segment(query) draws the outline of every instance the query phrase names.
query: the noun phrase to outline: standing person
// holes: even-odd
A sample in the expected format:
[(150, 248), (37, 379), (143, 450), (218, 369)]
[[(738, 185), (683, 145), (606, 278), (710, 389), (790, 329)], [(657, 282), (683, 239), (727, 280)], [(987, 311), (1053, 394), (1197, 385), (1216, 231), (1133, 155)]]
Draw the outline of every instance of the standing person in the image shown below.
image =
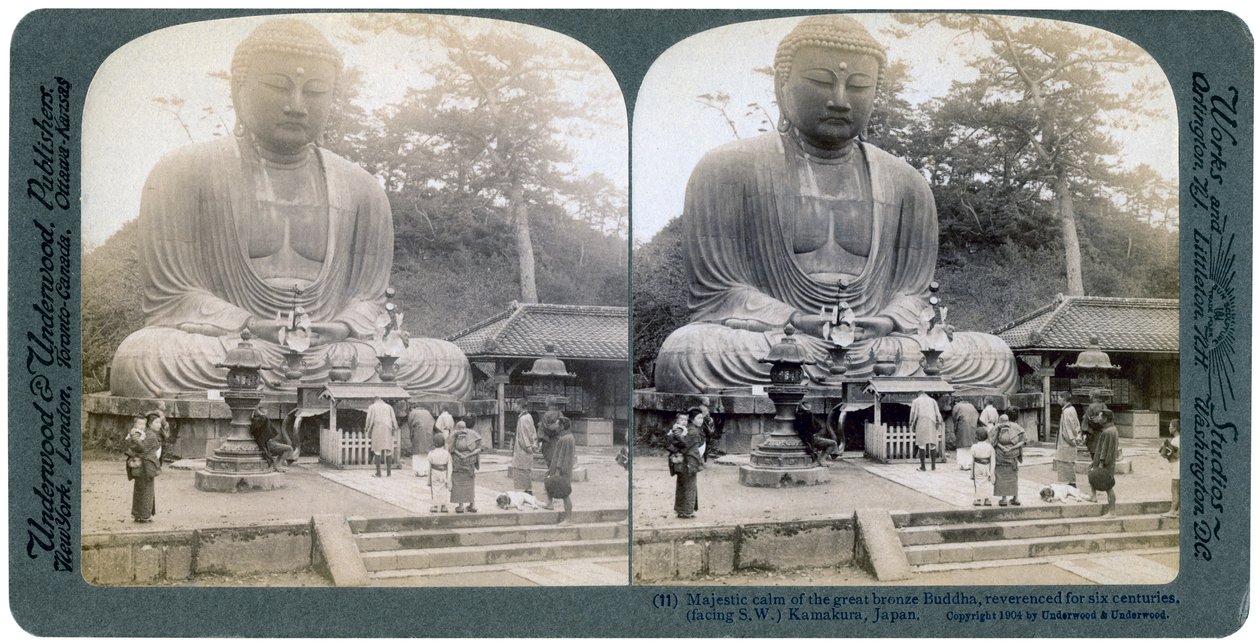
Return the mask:
[(1171, 504), (1169, 512), (1165, 513), (1163, 517), (1174, 518), (1179, 518), (1180, 498), (1180, 444), (1179, 419), (1173, 419), (1168, 426), (1172, 436), (1161, 448), (1160, 453), (1169, 461), (1171, 473)]
[(990, 506), (994, 490), (995, 477), (994, 470), (994, 458), (995, 454), (993, 446), (988, 440), (988, 433), (985, 427), (978, 427), (975, 431), (975, 442), (970, 449), (972, 478), (975, 492), (974, 506)]
[(926, 471), (925, 460), (929, 452), (931, 456), (931, 470), (936, 470), (937, 451), (942, 435), (944, 424), (937, 402), (920, 389), (918, 396), (912, 402), (910, 408), (910, 426), (914, 429), (916, 447), (919, 454), (920, 466), (919, 471)]
[(371, 441), (370, 447), (376, 462), (376, 471), (374, 476), (381, 477), (381, 462), (384, 461), (386, 466), (386, 476), (392, 476), (392, 464), (394, 440), (398, 430), (397, 418), (392, 407), (378, 396), (368, 408), (365, 425)]
[[(542, 418), (537, 431), (541, 448), (548, 471), (553, 467), (555, 441), (563, 430), (568, 431), (571, 423), (560, 408), (560, 401), (554, 397), (549, 397), (547, 401), (547, 409)], [(547, 500), (547, 506), (551, 507), (551, 499)]]
[(133, 481), (132, 517), (136, 523), (149, 523), (156, 511), (154, 479), (161, 473), (159, 452), (161, 445), (160, 438), (155, 430), (146, 430), (144, 418), (137, 417), (124, 442), (124, 453), (126, 457), (126, 470), (128, 479)]
[(569, 425), (565, 424), (556, 431), (560, 432), (554, 437), (552, 460), (545, 479), (545, 486), (549, 499), (548, 508), (557, 499), (563, 500), (564, 514), (560, 522), (567, 522), (571, 519), (572, 509), (571, 493), (572, 489), (572, 474), (577, 463), (576, 444)]
[(432, 437), (433, 447), (430, 451), (427, 458), (429, 468), (430, 512), (448, 512), (447, 504), (451, 502), (451, 466), (452, 458), (450, 452), (445, 448), (446, 443), (445, 436), (441, 433), (434, 433)]
[(963, 470), (970, 469), (972, 463), (971, 458), (971, 447), (977, 439), (977, 427), (979, 420), (979, 412), (970, 402), (963, 400), (955, 404), (951, 416), (951, 421), (953, 422), (956, 447), (956, 455), (959, 467)]
[(1113, 421), (1113, 412), (1104, 405), (1089, 420), (1096, 428), (1100, 428), (1095, 439), (1094, 450), (1089, 476), (1092, 492), (1090, 500), (1094, 501), (1099, 490), (1107, 493), (1107, 504), (1103, 516), (1115, 516), (1116, 494), (1114, 490), (1115, 480), (1115, 468), (1119, 455), (1119, 436)]
[(699, 406), (703, 419), (703, 433), (705, 440), (703, 452), (705, 461), (712, 459), (717, 459), (727, 453), (717, 448), (717, 444), (720, 440), (722, 436), (722, 430), (717, 428), (715, 420), (712, 415), (706, 401)]
[(1082, 441), (1081, 436), (1081, 425), (1076, 410), (1071, 404), (1071, 395), (1067, 392), (1060, 392), (1058, 396), (1062, 409), (1056, 445), (1056, 452), (1054, 458), (1054, 467), (1058, 481), (1076, 487), (1075, 461), (1078, 448)]
[(1097, 436), (1103, 427), (1096, 425), (1091, 419), (1097, 418), (1102, 410), (1107, 409), (1107, 406), (1097, 394), (1091, 394), (1091, 402), (1085, 412), (1085, 417), (1087, 421), (1082, 429), (1085, 444), (1092, 459), (1095, 454)]
[(464, 513), (467, 506), (467, 512), (474, 513), (478, 511), (475, 505), (475, 483), (476, 471), (479, 469), (482, 437), (475, 429), (476, 418), (470, 416), (456, 424), (451, 443), (452, 470), (451, 479), (451, 502), (456, 504), (455, 512)]
[(420, 405), (413, 405), (407, 417), (407, 424), (410, 438), (412, 467), (416, 477), (428, 475), (429, 470), (428, 453), (432, 450), (434, 430), (436, 422), (430, 411)]
[(438, 433), (442, 434), (448, 450), (449, 451), (453, 445), (451, 439), (456, 424), (450, 413), (446, 411), (442, 411), (438, 416), (435, 422), (434, 433)]
[(1018, 498), (1019, 490), (1018, 471), (1020, 462), (1022, 462), (1022, 449), (1025, 444), (1024, 430), (1019, 424), (1010, 421), (1006, 414), (1002, 414), (999, 418), (993, 443), (996, 457), (994, 495), (1000, 497), (999, 506), (1008, 505), (1007, 496), (1011, 498), (1010, 505), (1018, 506), (1022, 504)]
[(667, 445), (669, 452), (670, 473), (676, 477), (675, 505), (674, 510), (679, 518), (688, 519), (693, 518), (698, 508), (698, 494), (697, 475), (704, 468), (700, 448), (703, 438), (693, 426), (695, 416), (699, 414), (699, 410), (691, 410), (685, 418), (681, 416), (667, 435)]
[(986, 428), (991, 443), (996, 440), (996, 427), (1001, 416), (994, 406), (991, 400), (985, 399), (984, 406), (979, 416), (979, 423)]
[(154, 418), (158, 418), (158, 436), (161, 446), (159, 450), (159, 460), (164, 463), (173, 462), (179, 458), (174, 452), (174, 446), (177, 436), (167, 418), (163, 407), (160, 402), (158, 409), (146, 413), (146, 427), (153, 425)]
[(532, 494), (532, 480), (531, 475), (537, 443), (537, 433), (532, 415), (524, 411), (518, 418), (514, 438), (512, 462), (510, 467), (514, 487), (521, 491)]

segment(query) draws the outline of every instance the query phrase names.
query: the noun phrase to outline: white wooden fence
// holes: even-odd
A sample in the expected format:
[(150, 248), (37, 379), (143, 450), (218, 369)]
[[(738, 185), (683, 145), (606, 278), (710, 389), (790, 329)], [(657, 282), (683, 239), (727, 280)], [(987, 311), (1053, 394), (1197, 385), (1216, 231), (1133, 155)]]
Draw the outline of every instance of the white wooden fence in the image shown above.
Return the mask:
[[(917, 462), (915, 451), (915, 433), (909, 424), (879, 424), (867, 422), (864, 429), (865, 454), (870, 458), (885, 463)], [(945, 448), (943, 435), (937, 445), (938, 462), (945, 460)]]

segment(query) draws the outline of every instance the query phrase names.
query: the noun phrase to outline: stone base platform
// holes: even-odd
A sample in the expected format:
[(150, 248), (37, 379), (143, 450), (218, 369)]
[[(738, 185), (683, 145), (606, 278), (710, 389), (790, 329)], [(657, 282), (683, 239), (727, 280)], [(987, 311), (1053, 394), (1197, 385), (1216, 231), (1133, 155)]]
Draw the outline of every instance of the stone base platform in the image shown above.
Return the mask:
[[(575, 483), (580, 482), (586, 482), (589, 477), (587, 469), (579, 465), (574, 468), (571, 478), (571, 482)], [(535, 467), (531, 469), (530, 476), (531, 481), (536, 482), (544, 482), (548, 470), (544, 468)]]
[(260, 473), (233, 473), (198, 470), (195, 474), (195, 486), (198, 490), (214, 492), (240, 492), (263, 491), (277, 489), (284, 486), (284, 477), (282, 473), (273, 471)]
[(574, 437), (575, 444), (579, 446), (613, 446), (614, 440), (613, 420), (600, 418), (581, 418), (572, 421), (571, 430)]
[[(85, 441), (112, 436), (121, 439), (131, 427), (134, 417), (162, 408), (177, 437), (174, 452), (183, 458), (204, 458), (209, 456), (231, 432), (230, 424), (231, 414), (227, 404), (221, 400), (209, 400), (205, 398), (133, 398), (113, 396), (106, 392), (83, 396), (83, 410), (85, 415), (84, 434)], [(490, 436), (497, 414), (496, 400), (453, 401), (416, 398), (411, 403), (427, 408), (436, 416), (445, 410), (457, 418), (468, 415), (476, 416), (485, 444), (490, 444)], [(274, 421), (280, 421), (296, 407), (296, 394), (269, 395), (259, 404), (259, 410)], [(405, 415), (405, 407), (399, 406), (400, 418)], [(303, 432), (314, 431), (304, 424)]]
[(758, 466), (754, 464), (747, 464), (740, 467), (739, 480), (742, 485), (753, 487), (767, 487), (774, 488), (826, 484), (830, 479), (827, 468), (819, 466), (799, 469), (767, 468)]
[[(635, 436), (640, 441), (652, 436), (661, 437), (671, 427), (677, 415), (700, 405), (707, 405), (721, 425), (723, 435), (716, 445), (719, 450), (734, 454), (751, 453), (772, 429), (775, 410), (772, 402), (764, 393), (756, 394), (750, 387), (727, 389), (709, 394), (677, 394), (648, 389), (634, 391), (633, 403)], [(952, 395), (954, 401), (967, 400), (978, 406), (986, 398), (992, 401), (999, 410), (1009, 414), (1013, 420), (1021, 424), (1029, 435), (1036, 435), (1043, 396), (1038, 393), (1004, 395)], [(815, 415), (825, 415), (837, 405), (846, 401), (846, 395), (855, 400), (854, 389), (843, 390), (837, 387), (823, 387), (811, 386), (803, 401)]]

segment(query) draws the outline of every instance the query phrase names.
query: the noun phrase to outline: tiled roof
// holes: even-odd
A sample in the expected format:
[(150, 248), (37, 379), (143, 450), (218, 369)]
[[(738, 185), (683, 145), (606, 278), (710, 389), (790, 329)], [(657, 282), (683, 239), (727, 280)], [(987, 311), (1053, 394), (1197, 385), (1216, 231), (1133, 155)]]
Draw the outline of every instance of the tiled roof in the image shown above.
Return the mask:
[(1179, 352), (1179, 300), (1167, 299), (1123, 298), (1059, 295), (1054, 302), (990, 332), (1000, 337), (1013, 349), (1049, 349), (1082, 350), (1088, 347), (1092, 336), (1098, 336), (1103, 351), (1136, 352)]
[(537, 357), (546, 354), (546, 344), (554, 344), (559, 359), (624, 361), (628, 359), (628, 309), (623, 307), (547, 304), (513, 304), (508, 310), (449, 337), (469, 358), (486, 357)]

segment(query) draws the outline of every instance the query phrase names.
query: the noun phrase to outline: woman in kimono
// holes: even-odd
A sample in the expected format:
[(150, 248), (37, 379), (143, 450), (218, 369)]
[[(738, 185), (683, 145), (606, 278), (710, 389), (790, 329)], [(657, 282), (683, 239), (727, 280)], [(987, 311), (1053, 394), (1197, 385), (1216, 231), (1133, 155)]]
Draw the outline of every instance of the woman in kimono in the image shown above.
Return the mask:
[(701, 447), (704, 441), (701, 417), (703, 413), (698, 409), (694, 408), (689, 410), (685, 418), (681, 417), (667, 435), (671, 475), (676, 476), (675, 509), (678, 518), (688, 519), (693, 518), (698, 508), (698, 492), (697, 477), (703, 466)]
[(529, 413), (521, 413), (516, 426), (511, 469), (514, 488), (532, 494), (532, 485), (531, 474), (537, 442), (537, 434), (533, 418)]
[(160, 463), (159, 452), (161, 445), (157, 422), (151, 423), (149, 428), (145, 428), (144, 419), (138, 417), (124, 442), (124, 453), (127, 457), (126, 468), (128, 479), (133, 480), (132, 516), (136, 523), (150, 523), (156, 511), (155, 492), (155, 479), (160, 473)]
[(991, 498), (994, 494), (994, 447), (988, 440), (988, 433), (986, 428), (982, 426), (975, 429), (975, 441), (970, 449), (971, 469), (975, 498), (972, 505), (979, 506), (991, 506)]
[(427, 459), (429, 467), (429, 484), (431, 504), (430, 512), (448, 512), (447, 504), (451, 503), (451, 466), (452, 458), (450, 452), (445, 448), (446, 440), (442, 433), (435, 433), (432, 438), (433, 447), (429, 452)]
[(1056, 445), (1056, 451), (1053, 462), (1058, 482), (1076, 486), (1076, 478), (1075, 463), (1078, 447), (1081, 443), (1081, 424), (1075, 408), (1070, 404), (1070, 394), (1061, 391), (1058, 398), (1062, 408)]
[(996, 457), (994, 495), (1000, 497), (999, 506), (1008, 506), (1007, 496), (1011, 498), (1010, 505), (1018, 506), (1022, 503), (1018, 500), (1019, 489), (1018, 472), (1019, 464), (1022, 460), (1022, 449), (1025, 444), (1023, 427), (1010, 421), (1008, 415), (1002, 414), (999, 418), (996, 429), (996, 435), (993, 440)]
[(479, 457), (481, 450), (481, 436), (474, 430), (475, 418), (469, 416), (467, 420), (458, 422), (452, 435), (452, 451), (451, 500), (456, 506), (455, 512), (464, 513), (467, 506), (467, 512), (476, 513), (475, 500), (475, 482), (476, 472), (479, 468)]
[(446, 411), (442, 411), (437, 418), (433, 430), (435, 434), (439, 433), (442, 434), (449, 451), (454, 446), (451, 441), (453, 432), (455, 428), (455, 422), (450, 413)]
[(571, 518), (573, 508), (571, 499), (572, 483), (572, 475), (577, 463), (576, 444), (571, 432), (569, 424), (565, 423), (557, 429), (558, 434), (553, 437), (552, 460), (546, 476), (546, 485), (549, 499), (548, 508), (552, 505), (557, 498), (563, 501), (564, 513), (560, 523), (568, 522)]

